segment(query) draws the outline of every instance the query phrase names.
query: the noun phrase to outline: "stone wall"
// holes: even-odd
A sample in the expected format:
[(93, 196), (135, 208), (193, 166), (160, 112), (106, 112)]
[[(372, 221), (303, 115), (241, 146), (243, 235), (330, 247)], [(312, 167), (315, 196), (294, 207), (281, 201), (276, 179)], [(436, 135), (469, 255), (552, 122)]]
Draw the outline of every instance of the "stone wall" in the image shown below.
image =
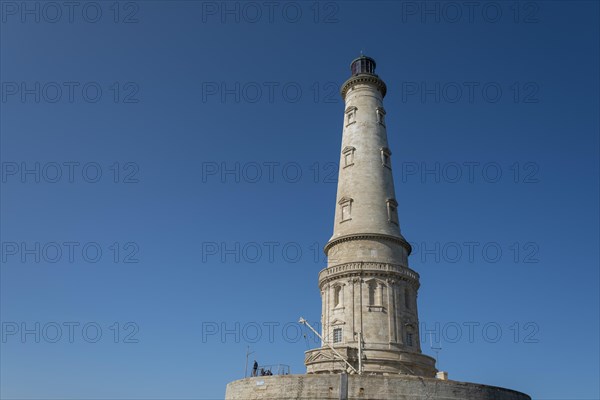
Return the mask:
[(340, 397), (341, 375), (335, 374), (324, 374), (322, 375), (291, 375), (248, 378), (228, 383), (226, 391), (226, 400), (260, 400), (272, 399), (283, 400), (334, 399), (347, 398), (347, 400), (426, 400), (532, 400), (528, 395), (508, 389), (471, 383), (401, 375), (385, 376), (348, 375), (348, 392), (347, 397)]

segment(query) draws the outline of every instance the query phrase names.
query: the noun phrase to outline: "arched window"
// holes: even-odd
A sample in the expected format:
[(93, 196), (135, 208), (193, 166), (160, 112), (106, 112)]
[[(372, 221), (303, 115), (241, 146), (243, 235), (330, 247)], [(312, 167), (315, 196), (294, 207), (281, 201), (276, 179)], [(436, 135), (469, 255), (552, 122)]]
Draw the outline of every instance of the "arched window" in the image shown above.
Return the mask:
[(342, 296), (341, 290), (342, 292), (342, 288), (341, 286), (337, 286), (335, 287), (334, 288), (334, 307), (341, 306)]
[(378, 305), (376, 303), (376, 298), (377, 284), (375, 281), (371, 281), (368, 283), (369, 301), (369, 305), (372, 306)]
[(367, 306), (369, 311), (378, 311), (383, 312), (384, 310), (383, 304), (384, 294), (384, 290), (385, 284), (375, 279), (373, 279), (367, 282), (368, 294), (368, 304)]

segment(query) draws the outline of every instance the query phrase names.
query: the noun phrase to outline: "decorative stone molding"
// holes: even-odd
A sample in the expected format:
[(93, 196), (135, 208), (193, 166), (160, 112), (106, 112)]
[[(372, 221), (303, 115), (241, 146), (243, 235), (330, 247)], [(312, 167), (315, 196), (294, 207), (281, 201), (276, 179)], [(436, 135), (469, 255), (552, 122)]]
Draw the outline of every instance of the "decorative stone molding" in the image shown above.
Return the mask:
[(348, 79), (342, 86), (340, 92), (341, 96), (345, 101), (346, 94), (350, 88), (357, 84), (371, 84), (375, 85), (382, 95), (382, 97), (385, 97), (387, 90), (386, 84), (376, 75), (372, 74), (359, 74)]
[[(355, 234), (343, 236), (333, 239), (332, 239), (324, 246), (324, 251), (327, 256), (329, 250), (332, 247), (342, 242), (350, 241), (355, 240), (369, 240), (375, 239), (386, 240), (394, 242), (404, 247), (407, 251), (407, 257), (412, 252), (412, 248), (410, 244), (402, 237), (395, 236), (383, 234), (373, 233), (365, 233), (361, 234)], [(346, 198), (343, 198), (339, 203)]]
[(416, 291), (420, 285), (419, 282), (419, 274), (409, 268), (400, 265), (383, 263), (369, 262), (352, 262), (329, 267), (324, 269), (319, 272), (319, 285), (321, 290), (335, 280), (342, 278), (353, 278), (359, 280), (363, 277), (368, 276), (379, 277), (383, 279), (394, 279), (408, 282)]

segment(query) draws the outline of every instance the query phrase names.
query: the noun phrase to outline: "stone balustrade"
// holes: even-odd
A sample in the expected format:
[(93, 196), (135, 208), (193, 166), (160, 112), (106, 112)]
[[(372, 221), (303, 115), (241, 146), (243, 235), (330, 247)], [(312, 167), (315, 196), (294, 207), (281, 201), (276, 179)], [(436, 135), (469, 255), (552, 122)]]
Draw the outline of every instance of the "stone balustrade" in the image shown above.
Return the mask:
[(365, 273), (376, 273), (391, 274), (398, 278), (407, 280), (412, 282), (418, 284), (419, 280), (419, 274), (409, 268), (395, 264), (371, 262), (350, 262), (323, 269), (319, 273), (319, 285), (335, 278), (346, 275), (351, 275)]

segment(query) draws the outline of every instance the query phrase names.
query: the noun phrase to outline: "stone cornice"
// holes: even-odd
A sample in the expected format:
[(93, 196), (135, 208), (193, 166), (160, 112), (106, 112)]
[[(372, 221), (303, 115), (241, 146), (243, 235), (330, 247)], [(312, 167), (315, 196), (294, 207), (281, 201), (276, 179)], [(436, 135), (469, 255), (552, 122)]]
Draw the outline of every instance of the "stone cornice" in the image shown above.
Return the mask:
[(332, 239), (325, 245), (324, 250), (326, 256), (330, 248), (342, 242), (354, 240), (358, 240), (379, 239), (391, 241), (401, 245), (407, 250), (407, 255), (410, 255), (412, 248), (410, 244), (402, 237), (394, 236), (385, 234), (373, 233), (363, 233), (359, 234), (355, 234), (347, 235)]
[(345, 101), (346, 94), (349, 89), (353, 86), (357, 84), (374, 84), (381, 93), (383, 98), (385, 97), (387, 90), (386, 84), (376, 75), (370, 74), (358, 74), (348, 79), (342, 86), (340, 92), (341, 96)]
[(351, 262), (325, 268), (319, 272), (319, 286), (322, 290), (323, 285), (333, 280), (353, 276), (372, 276), (391, 277), (409, 282), (417, 289), (420, 287), (419, 278), (419, 274), (411, 269), (401, 265), (385, 263), (371, 262)]

